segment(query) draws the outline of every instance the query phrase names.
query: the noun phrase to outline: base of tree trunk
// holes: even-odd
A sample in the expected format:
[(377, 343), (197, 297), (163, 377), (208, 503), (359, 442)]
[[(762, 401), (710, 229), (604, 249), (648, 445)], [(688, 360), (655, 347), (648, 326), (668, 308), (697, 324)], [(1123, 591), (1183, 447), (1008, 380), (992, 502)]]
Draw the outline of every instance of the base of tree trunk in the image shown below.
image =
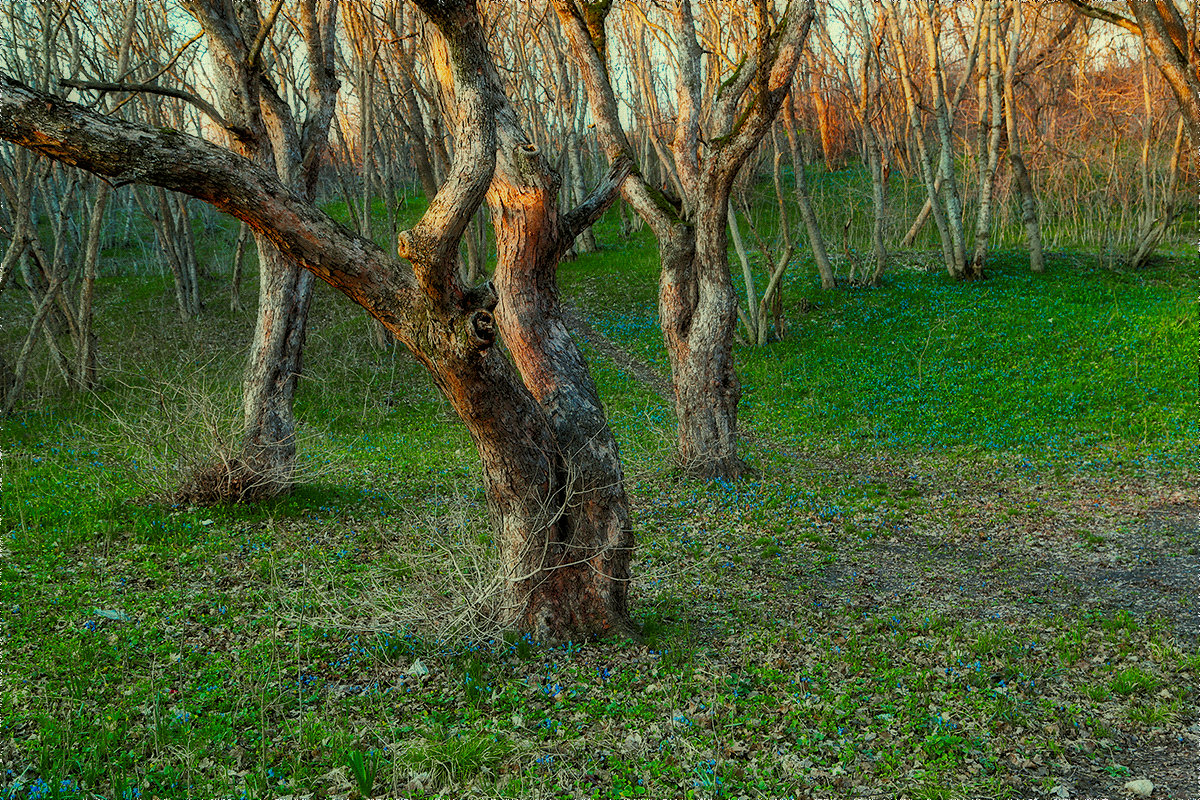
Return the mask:
[(295, 488), (292, 471), (257, 467), (239, 459), (229, 462), (215, 463), (198, 468), (184, 482), (171, 499), (175, 503), (203, 506), (255, 503), (287, 495)]
[(756, 477), (759, 472), (738, 456), (730, 456), (714, 459), (700, 459), (681, 463), (680, 468), (688, 476), (705, 480), (720, 480), (731, 482), (744, 478)]

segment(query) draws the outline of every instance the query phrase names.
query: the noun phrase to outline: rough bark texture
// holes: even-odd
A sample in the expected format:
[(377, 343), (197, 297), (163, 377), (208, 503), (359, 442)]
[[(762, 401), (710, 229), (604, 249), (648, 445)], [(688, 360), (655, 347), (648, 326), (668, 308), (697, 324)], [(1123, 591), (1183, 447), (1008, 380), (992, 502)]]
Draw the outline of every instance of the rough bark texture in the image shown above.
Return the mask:
[(488, 197), (496, 224), (498, 257), (494, 280), (500, 297), (496, 318), (511, 356), (553, 429), (557, 448), (554, 457), (565, 515), (547, 549), (511, 548), (502, 553), (509, 574), (533, 576), (520, 587), (533, 598), (526, 604), (540, 616), (528, 623), (534, 627), (564, 627), (598, 636), (616, 629), (629, 630), (628, 586), (633, 542), (619, 452), (585, 361), (567, 328), (556, 282), (557, 264), (582, 227), (589, 225), (614, 200), (625, 169), (610, 175), (604, 185), (565, 219), (558, 212), (559, 179), (508, 115), (503, 114), (497, 168)]
[(302, 356), (313, 283), (313, 275), (290, 262), (263, 235), (256, 235), (259, 257), (259, 308), (251, 352), (243, 378), (242, 408), (245, 430), (242, 456), (247, 496), (271, 496), (289, 490), (292, 484), (296, 452), (296, 424), (292, 409), (297, 382), (302, 370)]

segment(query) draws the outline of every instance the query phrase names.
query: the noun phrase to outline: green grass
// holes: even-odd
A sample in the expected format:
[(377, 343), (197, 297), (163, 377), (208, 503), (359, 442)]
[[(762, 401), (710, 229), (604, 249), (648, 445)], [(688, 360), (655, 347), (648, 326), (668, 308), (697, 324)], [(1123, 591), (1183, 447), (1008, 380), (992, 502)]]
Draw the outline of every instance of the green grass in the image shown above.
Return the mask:
[[(1118, 790), (1134, 753), (1121, 743), (1156, 730), (1175, 738), (1194, 720), (1200, 653), (1167, 624), (1135, 606), (1092, 611), (1078, 602), (1079, 575), (1028, 586), (1021, 574), (1045, 552), (1082, 571), (1097, 558), (1141, 558), (1127, 543), (1141, 510), (1174, 490), (1194, 501), (1196, 275), (1170, 254), (1138, 273), (1103, 268), (1096, 254), (1054, 251), (1047, 276), (1029, 277), (1016, 250), (996, 253), (988, 282), (966, 286), (906, 265), (928, 254), (899, 255), (882, 289), (820, 292), (810, 263), (797, 262), (785, 288), (791, 337), (770, 347), (736, 351), (745, 388), (742, 421), (763, 443), (745, 448), (762, 474), (736, 484), (696, 484), (673, 470), (671, 408), (626, 370), (588, 350), (626, 464), (638, 542), (634, 610), (646, 638), (552, 649), (518, 636), (448, 639), (422, 610), (452, 606), (464, 592), (459, 573), (490, 545), (479, 470), (470, 438), (412, 357), (373, 349), (365, 315), (323, 287), (318, 290), (297, 406), (305, 480), (291, 497), (254, 507), (169, 507), (147, 493), (178, 478), (179, 456), (215, 430), (235, 431), (238, 380), (253, 313), (229, 311), (222, 277), (204, 284), (209, 307), (195, 324), (179, 323), (166, 281), (136, 268), (137, 247), (115, 250), (97, 291), (104, 388), (84, 398), (65, 394), (48, 363), (38, 363), (21, 411), (0, 421), (3, 461), (0, 662), (0, 798), (132, 798), (431, 795), (632, 797), (851, 796), (858, 788), (921, 797), (1026, 797), (1045, 790), (1036, 766), (1061, 760)], [(606, 249), (561, 267), (564, 290), (597, 329), (665, 375), (668, 371), (655, 316), (656, 250), (646, 231), (623, 241), (611, 213), (599, 228)], [(212, 259), (228, 251), (231, 229), (219, 223)], [(12, 291), (0, 298), (5, 315), (27, 314)], [(4, 328), (0, 345), (12, 349), (20, 331)], [(862, 189), (852, 172), (827, 177)]]

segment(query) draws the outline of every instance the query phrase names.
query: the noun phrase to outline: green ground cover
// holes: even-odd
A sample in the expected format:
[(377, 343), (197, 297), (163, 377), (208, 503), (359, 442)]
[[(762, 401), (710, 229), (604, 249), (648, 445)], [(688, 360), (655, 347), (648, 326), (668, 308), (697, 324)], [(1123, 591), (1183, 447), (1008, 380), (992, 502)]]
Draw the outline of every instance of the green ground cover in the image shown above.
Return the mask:
[[(738, 347), (747, 453), (760, 474), (737, 485), (696, 483), (678, 474), (669, 458), (674, 426), (668, 403), (624, 367), (586, 346), (626, 460), (638, 542), (635, 612), (646, 639), (551, 647), (465, 624), (459, 612), (488, 600), (479, 590), (491, 562), (480, 476), (470, 438), (411, 357), (374, 349), (364, 315), (322, 287), (317, 295), (298, 410), (304, 482), (292, 497), (255, 507), (180, 508), (156, 499), (217, 433), (233, 438), (238, 381), (253, 312), (230, 312), (219, 284), (205, 286), (211, 304), (197, 323), (179, 323), (167, 284), (151, 275), (107, 274), (98, 289), (105, 388), (85, 398), (57, 394), (48, 370), (32, 381), (41, 395), (0, 424), (4, 452), (0, 576), (0, 797), (20, 798), (463, 796), (562, 797), (962, 797), (1115, 796), (1129, 778), (1149, 777), (1166, 797), (1191, 797), (1197, 748), (1197, 571), (1196, 270), (1168, 248), (1149, 270), (1107, 270), (1097, 255), (1053, 252), (1047, 276), (1028, 276), (1018, 251), (996, 253), (986, 283), (952, 284), (921, 251), (898, 256), (884, 288), (821, 291), (802, 253), (787, 282), (788, 339), (763, 349)], [(613, 214), (600, 229), (606, 250), (563, 265), (564, 291), (595, 329), (651, 369), (667, 374), (655, 313), (656, 252), (645, 231), (621, 241)]]

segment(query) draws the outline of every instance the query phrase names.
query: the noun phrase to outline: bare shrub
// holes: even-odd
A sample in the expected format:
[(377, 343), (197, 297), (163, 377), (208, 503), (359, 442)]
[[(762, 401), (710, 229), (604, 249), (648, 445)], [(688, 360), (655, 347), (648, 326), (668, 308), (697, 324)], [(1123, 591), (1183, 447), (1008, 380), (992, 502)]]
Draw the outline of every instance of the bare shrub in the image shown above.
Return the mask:
[[(156, 501), (178, 504), (210, 505), (261, 501), (288, 491), (294, 484), (317, 477), (319, 471), (298, 458), (294, 467), (286, 470), (266, 467), (247, 455), (238, 389), (196, 373), (147, 387), (120, 382), (136, 398), (142, 398), (141, 414), (120, 413), (106, 405), (108, 426), (103, 430), (88, 430), (86, 435), (107, 451), (122, 456), (130, 479)], [(322, 473), (336, 466), (326, 462), (321, 469)]]

